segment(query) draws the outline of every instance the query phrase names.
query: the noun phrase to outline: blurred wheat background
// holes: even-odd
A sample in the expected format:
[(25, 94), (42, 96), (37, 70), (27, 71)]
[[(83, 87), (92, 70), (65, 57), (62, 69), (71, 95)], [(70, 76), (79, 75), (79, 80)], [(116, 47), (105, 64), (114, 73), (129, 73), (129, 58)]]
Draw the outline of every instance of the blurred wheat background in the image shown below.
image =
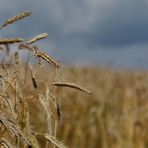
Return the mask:
[(147, 89), (148, 73), (144, 72), (124, 70), (113, 70), (109, 68), (103, 68), (72, 68), (66, 71), (65, 76), (67, 79), (75, 81), (85, 85), (89, 87), (93, 92), (92, 96), (83, 95), (77, 92), (68, 90), (60, 90), (60, 95), (61, 93), (60, 102), (63, 114), (63, 123), (59, 126), (59, 130), (58, 135), (71, 147), (76, 148), (74, 147), (105, 148), (144, 148), (148, 147), (148, 110)]

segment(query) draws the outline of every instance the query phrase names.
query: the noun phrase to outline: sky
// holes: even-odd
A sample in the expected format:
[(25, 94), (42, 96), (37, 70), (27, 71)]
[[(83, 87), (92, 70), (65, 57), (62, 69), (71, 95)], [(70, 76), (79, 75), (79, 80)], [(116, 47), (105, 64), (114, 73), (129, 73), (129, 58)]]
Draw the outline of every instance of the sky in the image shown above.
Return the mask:
[(49, 38), (39, 42), (38, 45), (48, 53), (54, 56), (59, 58), (62, 62), (68, 65), (91, 65), (91, 66), (100, 64), (112, 66), (119, 68), (133, 68), (148, 69), (148, 16), (147, 18), (148, 10), (148, 0), (0, 0), (0, 23), (2, 24), (6, 19), (11, 17), (22, 11), (32, 11), (32, 16), (12, 25), (7, 27), (0, 31), (0, 37), (11, 37), (18, 36), (26, 38), (30, 38), (39, 33), (46, 32), (49, 34)]

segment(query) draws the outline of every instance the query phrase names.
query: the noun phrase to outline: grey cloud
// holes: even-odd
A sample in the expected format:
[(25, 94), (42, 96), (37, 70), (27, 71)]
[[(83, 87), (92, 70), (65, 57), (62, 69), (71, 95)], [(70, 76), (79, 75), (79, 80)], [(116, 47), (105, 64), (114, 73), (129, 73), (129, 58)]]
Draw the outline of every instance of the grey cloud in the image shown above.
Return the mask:
[(25, 1), (11, 0), (7, 1), (1, 0), (0, 5), (1, 3), (1, 8), (0, 12), (6, 14), (7, 17), (9, 13), (10, 14), (15, 13), (23, 9), (27, 9), (30, 6), (34, 13), (30, 22), (16, 26), (18, 31), (21, 32), (26, 24), (27, 30), (29, 33), (46, 30), (57, 37), (61, 36), (69, 38), (69, 37), (74, 38), (78, 38), (84, 42), (88, 43), (87, 47), (88, 45), (97, 46), (101, 45), (106, 46), (116, 46), (133, 44), (139, 42), (139, 43), (148, 41), (148, 21), (147, 17), (148, 9), (148, 2), (143, 0), (137, 0), (133, 1), (125, 0), (124, 1), (120, 0), (116, 1), (116, 0), (81, 0), (82, 1), (74, 0), (76, 1), (70, 0), (49, 0), (51, 1), (45, 0), (44, 2), (39, 0), (30, 2), (29, 0)]
[[(146, 65), (147, 60), (146, 53), (147, 55), (148, 31), (148, 20), (147, 16), (148, 12), (148, 0), (43, 0), (45, 1), (37, 0), (1, 0), (0, 3), (0, 22), (10, 17), (23, 10), (32, 10), (33, 12), (32, 17), (10, 26), (5, 29), (1, 30), (0, 35), (1, 37), (8, 36), (14, 36), (16, 35), (24, 37), (32, 37), (32, 35), (43, 32), (46, 32), (50, 34), (51, 40), (54, 40), (59, 46), (62, 50), (61, 54), (63, 59), (66, 61), (78, 61), (82, 60), (94, 63), (96, 62), (103, 63), (107, 63), (111, 61), (115, 61), (112, 63), (119, 63), (116, 65), (133, 65), (137, 66)], [(49, 45), (48, 41), (45, 41), (46, 44)], [(54, 46), (50, 47), (54, 49)]]

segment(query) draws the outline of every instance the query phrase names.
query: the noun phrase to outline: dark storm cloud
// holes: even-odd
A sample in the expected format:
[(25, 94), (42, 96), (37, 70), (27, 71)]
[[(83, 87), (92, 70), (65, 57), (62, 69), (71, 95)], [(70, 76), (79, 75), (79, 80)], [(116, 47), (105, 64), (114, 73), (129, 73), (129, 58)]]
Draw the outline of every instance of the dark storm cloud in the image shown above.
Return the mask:
[[(97, 1), (99, 0), (85, 1), (81, 0), (81, 3), (70, 1), (63, 1), (58, 5), (57, 1), (54, 3), (53, 1), (53, 6), (49, 13), (49, 19), (48, 19), (51, 29), (56, 31), (52, 32), (57, 36), (60, 36), (64, 38), (68, 43), (76, 45), (76, 43), (81, 43), (82, 41), (82, 46), (90, 48), (96, 48), (100, 46), (126, 46), (139, 43), (139, 44), (148, 42), (148, 20), (147, 16), (148, 10), (148, 1), (140, 0), (131, 1), (127, 0), (122, 1), (122, 0), (104, 0)], [(49, 29), (47, 25), (47, 30)], [(64, 40), (61, 41), (65, 43)]]
[[(32, 10), (33, 14), (31, 18), (27, 18), (21, 22), (10, 26), (1, 30), (0, 35), (1, 37), (12, 36), (18, 35), (24, 37), (31, 37), (37, 33), (46, 32), (50, 35), (49, 39), (54, 40), (59, 46), (62, 51), (62, 57), (66, 60), (74, 60), (81, 63), (81, 59), (82, 60), (89, 63), (91, 60), (107, 63), (113, 61), (119, 65), (135, 65), (141, 65), (145, 63), (146, 56), (148, 44), (148, 16), (147, 18), (148, 10), (148, 0), (42, 0), (0, 0), (0, 22), (16, 14), (21, 11), (26, 10)], [(51, 44), (46, 41), (44, 43), (47, 45)]]
[(83, 43), (87, 43), (86, 46), (94, 46), (96, 47), (100, 45), (106, 46), (110, 46), (131, 45), (129, 44), (148, 42), (148, 20), (147, 16), (148, 10), (148, 1), (146, 0), (111, 0), (83, 0), (79, 1), (65, 0), (56, 0), (34, 1), (6, 0), (8, 1), (1, 0), (0, 5), (0, 13), (4, 14), (1, 20), (5, 17), (10, 15), (15, 14), (21, 10), (32, 9), (34, 13), (32, 19), (28, 24), (26, 31), (24, 29), (26, 24), (22, 24), (17, 26), (18, 33), (23, 31), (22, 35), (27, 31), (31, 34), (34, 32), (45, 31), (49, 32), (57, 37), (57, 38), (62, 36), (69, 40), (76, 38)]

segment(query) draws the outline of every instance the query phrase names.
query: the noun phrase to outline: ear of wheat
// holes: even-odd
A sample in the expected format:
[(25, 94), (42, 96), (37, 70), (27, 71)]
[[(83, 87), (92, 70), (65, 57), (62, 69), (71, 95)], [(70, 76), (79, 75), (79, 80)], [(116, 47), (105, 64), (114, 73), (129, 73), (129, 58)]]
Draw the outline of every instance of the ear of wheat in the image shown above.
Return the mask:
[(26, 11), (24, 12), (22, 12), (15, 16), (6, 20), (0, 27), (0, 29), (1, 29), (6, 26), (15, 22), (22, 19), (31, 15), (31, 13), (29, 10), (28, 12)]
[(6, 38), (0, 39), (0, 44), (12, 44), (22, 42), (23, 40), (23, 39), (19, 37), (17, 38)]
[(36, 56), (43, 59), (44, 60), (50, 64), (53, 64), (54, 66), (59, 68), (60, 66), (60, 62), (55, 60), (48, 55), (38, 49), (38, 47), (36, 46), (31, 47), (25, 44), (21, 44), (19, 47), (19, 49), (26, 49), (24, 48), (28, 49), (28, 50), (33, 52), (35, 56)]
[(4, 138), (1, 138), (0, 140), (0, 144), (2, 144), (2, 147), (7, 148), (12, 148), (16, 147), (12, 145), (9, 141)]
[(52, 135), (47, 133), (44, 134), (40, 133), (36, 133), (36, 135), (39, 135), (43, 136), (52, 143), (59, 148), (68, 148), (66, 146), (61, 143), (61, 142), (56, 139), (57, 138)]
[(50, 56), (39, 50), (37, 46), (33, 46), (33, 50), (34, 50), (36, 56), (40, 57), (46, 61), (50, 64), (52, 64), (56, 67), (60, 67), (60, 65), (59, 61), (57, 61), (50, 57)]
[(16, 136), (20, 136), (24, 142), (31, 146), (31, 144), (28, 138), (26, 138), (26, 137), (21, 131), (19, 128), (20, 127), (17, 127), (15, 123), (11, 122), (9, 118), (4, 115), (4, 113), (0, 113), (0, 122), (2, 122), (2, 123), (10, 133), (13, 137), (13, 135)]
[(56, 146), (59, 148), (68, 148), (66, 146), (61, 143), (61, 142), (56, 139), (56, 137), (54, 137), (54, 136), (47, 133), (44, 134), (44, 135), (46, 139), (47, 139), (51, 142)]
[(89, 94), (92, 94), (92, 92), (85, 88), (81, 86), (74, 83), (64, 82), (56, 82), (51, 84), (59, 87), (68, 87), (76, 89)]
[(27, 42), (27, 45), (31, 44), (37, 41), (45, 38), (49, 36), (48, 35), (47, 33), (43, 33), (41, 34), (40, 34), (34, 37)]

